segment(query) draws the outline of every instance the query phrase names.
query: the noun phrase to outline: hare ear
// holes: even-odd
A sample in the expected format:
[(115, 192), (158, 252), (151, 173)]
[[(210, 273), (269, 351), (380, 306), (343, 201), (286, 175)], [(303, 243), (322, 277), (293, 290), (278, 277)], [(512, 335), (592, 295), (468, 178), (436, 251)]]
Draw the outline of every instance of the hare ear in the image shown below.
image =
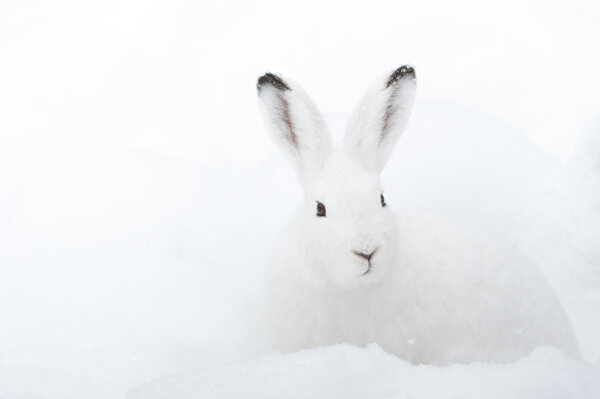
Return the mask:
[(413, 68), (405, 65), (397, 69), (392, 73), (384, 78), (379, 79), (368, 91), (354, 113), (347, 127), (343, 143), (344, 147), (352, 157), (359, 160), (370, 170), (380, 172), (387, 162), (398, 139), (405, 129), (412, 110), (416, 91), (416, 76)]
[(260, 107), (267, 130), (293, 166), (302, 180), (307, 176), (320, 170), (331, 150), (332, 145), (330, 133), (321, 115), (312, 101), (301, 88), (290, 82), (285, 82), (275, 74), (267, 73), (258, 79), (257, 86)]

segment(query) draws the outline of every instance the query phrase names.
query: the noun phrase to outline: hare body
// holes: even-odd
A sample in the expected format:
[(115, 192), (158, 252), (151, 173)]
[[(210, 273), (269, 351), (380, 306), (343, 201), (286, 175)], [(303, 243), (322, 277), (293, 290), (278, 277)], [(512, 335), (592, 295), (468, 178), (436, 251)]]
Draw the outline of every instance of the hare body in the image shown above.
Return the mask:
[(375, 264), (372, 271), (374, 280), (363, 286), (346, 290), (314, 283), (306, 273), (298, 248), (302, 248), (296, 218), (281, 237), (266, 269), (266, 326), (271, 347), (284, 353), (338, 343), (346, 343), (362, 346), (375, 342), (388, 352), (410, 362), (440, 365), (458, 362), (487, 361), (511, 361), (524, 356), (540, 345), (552, 345), (575, 357), (580, 356), (567, 319), (553, 292), (536, 270), (526, 261), (517, 257), (508, 258), (505, 250), (464, 228), (455, 221), (444, 221), (438, 215), (398, 215), (398, 258), (382, 276), (376, 276)]
[(537, 346), (553, 345), (574, 356), (579, 353), (566, 316), (553, 292), (534, 266), (515, 253), (453, 221), (430, 215), (394, 214), (384, 199), (379, 176), (408, 120), (414, 99), (416, 79), (413, 68), (404, 66), (377, 82), (367, 94), (352, 118), (343, 142), (334, 147), (327, 128), (313, 103), (299, 87), (272, 74), (261, 77), (258, 84), (260, 104), (269, 131), (296, 170), (305, 195), (303, 204), (289, 225), (280, 236), (266, 270), (266, 330), (271, 348), (284, 352), (340, 343), (347, 343), (361, 346), (374, 342), (385, 350), (413, 363), (441, 364), (476, 361), (510, 361), (526, 355)]

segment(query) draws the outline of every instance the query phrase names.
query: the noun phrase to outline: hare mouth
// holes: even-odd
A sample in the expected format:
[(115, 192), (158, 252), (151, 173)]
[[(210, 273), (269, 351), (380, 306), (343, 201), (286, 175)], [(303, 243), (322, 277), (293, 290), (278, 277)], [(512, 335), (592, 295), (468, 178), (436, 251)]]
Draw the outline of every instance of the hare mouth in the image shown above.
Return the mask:
[(368, 265), (367, 270), (360, 274), (360, 276), (363, 276), (369, 273), (370, 272), (372, 267), (370, 262), (368, 262)]

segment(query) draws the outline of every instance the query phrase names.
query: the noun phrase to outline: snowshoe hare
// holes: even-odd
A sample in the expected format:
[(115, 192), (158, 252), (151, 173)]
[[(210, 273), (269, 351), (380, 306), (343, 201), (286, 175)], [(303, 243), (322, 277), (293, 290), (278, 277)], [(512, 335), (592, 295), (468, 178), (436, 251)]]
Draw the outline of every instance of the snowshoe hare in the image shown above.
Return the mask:
[(409, 119), (416, 93), (416, 76), (413, 67), (403, 66), (375, 83), (359, 105), (351, 119), (342, 143), (334, 145), (326, 124), (311, 99), (294, 83), (269, 73), (259, 78), (257, 86), (260, 107), (268, 131), (295, 169), (304, 191), (305, 200), (288, 227), (282, 232), (266, 270), (266, 321), (268, 338), (272, 348), (284, 352), (339, 343), (347, 343), (361, 346), (374, 342), (385, 350), (413, 363), (443, 364), (476, 361), (510, 361), (523, 356), (539, 345), (553, 345), (574, 356), (578, 356), (577, 345), (565, 314), (550, 287), (532, 265), (459, 224), (432, 216), (402, 215), (395, 216), (383, 195), (380, 174)]

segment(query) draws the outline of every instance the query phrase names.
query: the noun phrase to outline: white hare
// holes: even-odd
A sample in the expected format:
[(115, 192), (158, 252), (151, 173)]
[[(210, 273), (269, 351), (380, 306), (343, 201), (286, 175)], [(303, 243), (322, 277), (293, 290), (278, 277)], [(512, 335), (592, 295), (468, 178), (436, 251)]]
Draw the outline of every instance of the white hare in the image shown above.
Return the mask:
[(380, 181), (380, 174), (409, 119), (416, 92), (416, 76), (413, 67), (403, 66), (376, 82), (363, 99), (351, 119), (342, 143), (334, 146), (327, 127), (311, 99), (296, 84), (269, 73), (259, 78), (257, 87), (260, 107), (269, 133), (285, 154), (296, 171), (305, 195), (303, 205), (280, 237), (266, 270), (266, 323), (268, 338), (272, 348), (284, 352), (339, 343), (347, 343), (362, 346), (372, 342), (410, 362), (437, 364), (476, 361), (509, 361), (523, 356), (539, 345), (553, 345), (574, 356), (578, 356), (577, 345), (565, 314), (549, 286), (532, 265), (456, 223), (430, 216), (395, 215), (385, 201)]

